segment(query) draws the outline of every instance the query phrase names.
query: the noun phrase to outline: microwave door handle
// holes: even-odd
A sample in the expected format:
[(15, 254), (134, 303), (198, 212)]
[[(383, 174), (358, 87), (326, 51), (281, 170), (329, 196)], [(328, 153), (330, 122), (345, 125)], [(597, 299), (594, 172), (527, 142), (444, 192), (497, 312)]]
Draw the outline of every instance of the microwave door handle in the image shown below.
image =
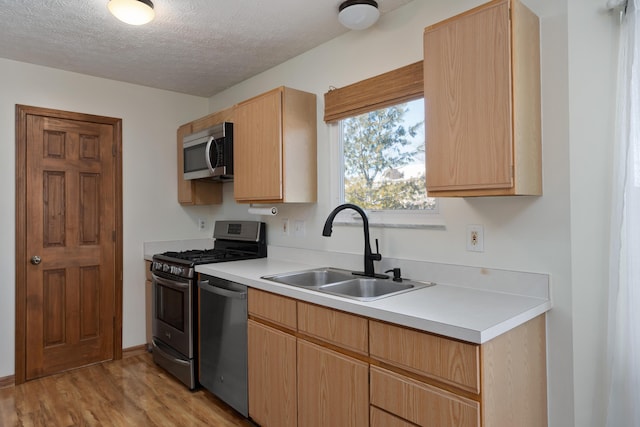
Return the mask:
[(205, 158), (209, 171), (213, 172), (213, 166), (211, 162), (211, 148), (215, 141), (213, 136), (210, 136), (206, 145), (205, 152)]

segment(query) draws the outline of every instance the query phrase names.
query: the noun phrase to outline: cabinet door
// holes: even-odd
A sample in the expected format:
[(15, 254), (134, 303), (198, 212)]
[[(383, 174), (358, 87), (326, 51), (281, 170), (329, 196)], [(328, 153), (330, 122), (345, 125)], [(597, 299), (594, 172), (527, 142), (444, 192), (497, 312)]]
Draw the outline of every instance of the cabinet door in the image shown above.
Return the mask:
[(242, 103), (237, 106), (235, 118), (234, 135), (234, 198), (239, 201), (277, 201), (283, 199), (283, 184), (282, 122), (282, 92), (279, 88)]
[(261, 324), (249, 319), (248, 326), (248, 366), (249, 416), (263, 427), (279, 427), (296, 426), (296, 341), (294, 337), (285, 333)]
[(505, 1), (491, 3), (427, 28), (424, 35), (424, 69), (427, 161), (426, 161), (428, 191), (440, 191), (513, 188), (513, 161), (511, 97), (509, 3)]
[(307, 427), (342, 426), (349, 426), (353, 427), (368, 426), (369, 420), (368, 375), (368, 364), (303, 340), (298, 340), (298, 415), (299, 425)]

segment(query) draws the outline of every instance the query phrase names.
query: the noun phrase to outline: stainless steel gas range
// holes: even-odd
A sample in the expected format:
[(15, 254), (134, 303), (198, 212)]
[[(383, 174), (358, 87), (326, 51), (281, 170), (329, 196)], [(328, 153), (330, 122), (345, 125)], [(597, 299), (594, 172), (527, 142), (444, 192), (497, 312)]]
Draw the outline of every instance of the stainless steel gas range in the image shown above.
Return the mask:
[(190, 389), (194, 389), (199, 385), (198, 376), (198, 333), (199, 308), (197, 275), (194, 270), (196, 265), (267, 257), (266, 228), (264, 223), (252, 221), (216, 221), (214, 228), (214, 248), (205, 250), (192, 250), (180, 252), (168, 252), (154, 255), (152, 261), (152, 329), (153, 333), (152, 348), (154, 361), (176, 377)]

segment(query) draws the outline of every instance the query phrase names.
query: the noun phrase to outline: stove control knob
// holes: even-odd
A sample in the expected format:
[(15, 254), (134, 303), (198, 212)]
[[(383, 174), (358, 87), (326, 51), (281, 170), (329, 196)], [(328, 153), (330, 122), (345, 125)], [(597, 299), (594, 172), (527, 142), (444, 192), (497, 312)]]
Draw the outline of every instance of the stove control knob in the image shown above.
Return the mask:
[(173, 266), (171, 268), (171, 274), (177, 275), (181, 275), (183, 271), (183, 269), (181, 267)]
[(163, 271), (165, 272), (169, 272), (170, 270), (170, 266), (166, 264), (164, 264), (162, 268)]

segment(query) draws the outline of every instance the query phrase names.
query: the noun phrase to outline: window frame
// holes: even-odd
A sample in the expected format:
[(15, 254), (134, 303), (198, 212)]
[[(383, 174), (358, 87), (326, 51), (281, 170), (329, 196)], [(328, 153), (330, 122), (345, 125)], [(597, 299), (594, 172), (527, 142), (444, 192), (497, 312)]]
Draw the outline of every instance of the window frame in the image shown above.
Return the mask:
[[(344, 203), (344, 169), (341, 120), (379, 109), (385, 108), (424, 97), (424, 81), (423, 60), (355, 83), (341, 88), (333, 88), (324, 95), (325, 104), (324, 119), (329, 128), (331, 201), (333, 205)], [(421, 228), (444, 229), (445, 225), (441, 213), (441, 202), (436, 198), (436, 207), (432, 210), (391, 210), (367, 211), (370, 227), (401, 228)], [(357, 225), (361, 223), (360, 215), (353, 215), (349, 209), (339, 213), (333, 224), (350, 225)]]

